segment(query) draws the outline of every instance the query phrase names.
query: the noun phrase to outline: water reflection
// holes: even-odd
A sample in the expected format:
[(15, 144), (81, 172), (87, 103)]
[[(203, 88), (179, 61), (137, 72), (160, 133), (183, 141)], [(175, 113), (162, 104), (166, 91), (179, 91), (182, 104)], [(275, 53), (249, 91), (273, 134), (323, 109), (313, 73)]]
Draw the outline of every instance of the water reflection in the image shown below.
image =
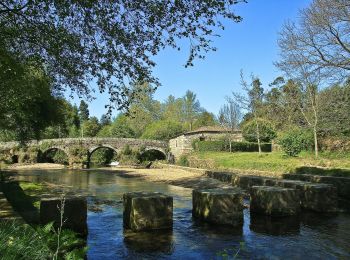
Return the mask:
[(174, 244), (173, 231), (171, 230), (159, 230), (144, 232), (133, 232), (129, 230), (124, 229), (123, 235), (124, 237), (124, 242), (128, 250), (134, 251), (138, 253), (160, 253), (171, 254), (174, 248)]
[(298, 235), (300, 232), (300, 221), (299, 216), (277, 217), (264, 216), (255, 214), (250, 214), (250, 229), (257, 233), (276, 236), (289, 235)]

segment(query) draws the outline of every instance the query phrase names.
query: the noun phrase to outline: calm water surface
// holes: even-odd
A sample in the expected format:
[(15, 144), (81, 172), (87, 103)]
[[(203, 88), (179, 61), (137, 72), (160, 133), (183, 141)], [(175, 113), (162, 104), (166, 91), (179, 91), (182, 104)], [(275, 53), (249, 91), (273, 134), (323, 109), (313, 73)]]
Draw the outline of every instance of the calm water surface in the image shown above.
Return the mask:
[[(30, 171), (20, 172), (18, 178), (24, 181), (43, 182), (60, 185), (50, 191), (59, 193), (64, 189), (67, 193), (80, 194), (86, 196), (89, 204), (88, 221), (88, 259), (224, 259), (218, 255), (226, 251), (231, 260), (238, 251), (238, 258), (243, 259), (350, 259), (350, 216), (347, 212), (334, 215), (326, 215), (310, 213), (304, 213), (298, 217), (278, 219), (272, 219), (260, 216), (250, 216), (248, 208), (244, 212), (244, 223), (243, 228), (215, 227), (194, 221), (191, 214), (192, 205), (191, 196), (191, 189), (183, 188), (165, 184), (148, 182), (135, 178), (127, 178), (118, 176), (110, 172), (96, 171), (81, 171), (54, 170), (50, 171)], [(132, 191), (157, 191), (171, 195), (174, 199), (174, 223), (173, 230), (169, 232), (135, 233), (124, 231), (122, 221), (123, 206), (121, 202), (123, 193)], [(240, 244), (244, 245), (241, 249)]]

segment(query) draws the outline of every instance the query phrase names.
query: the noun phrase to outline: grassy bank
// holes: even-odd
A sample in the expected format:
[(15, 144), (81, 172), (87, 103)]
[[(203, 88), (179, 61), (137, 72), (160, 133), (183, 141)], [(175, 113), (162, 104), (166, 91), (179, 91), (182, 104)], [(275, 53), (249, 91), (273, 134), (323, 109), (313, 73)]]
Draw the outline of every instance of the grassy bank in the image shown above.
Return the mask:
[[(238, 152), (234, 153), (222, 152), (197, 152), (188, 157), (194, 159), (193, 161), (211, 161), (214, 167), (220, 169), (236, 169), (241, 170), (262, 171), (273, 172), (278, 174), (287, 173), (296, 173), (301, 167), (310, 166), (333, 168), (345, 168), (345, 175), (350, 174), (350, 154), (338, 154), (322, 153), (318, 159), (315, 159), (313, 153), (303, 152), (297, 157), (287, 157), (281, 152), (263, 153), (260, 155), (254, 152)], [(331, 170), (328, 174), (332, 175)]]

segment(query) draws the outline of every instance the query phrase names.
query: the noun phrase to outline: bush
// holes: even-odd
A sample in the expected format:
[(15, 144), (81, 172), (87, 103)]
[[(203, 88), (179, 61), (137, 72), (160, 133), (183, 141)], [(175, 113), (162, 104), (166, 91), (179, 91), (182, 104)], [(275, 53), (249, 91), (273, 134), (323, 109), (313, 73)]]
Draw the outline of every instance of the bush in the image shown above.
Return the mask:
[[(201, 141), (196, 143), (196, 149), (199, 151), (222, 151), (229, 152), (229, 143), (221, 140), (222, 141)], [(232, 142), (231, 145), (232, 152), (257, 152), (258, 150), (258, 145), (257, 143), (245, 142)], [(267, 143), (261, 143), (261, 148), (263, 152), (271, 152), (272, 148), (271, 149), (271, 144)]]
[[(277, 135), (272, 125), (269, 121), (262, 119), (258, 119), (259, 128), (260, 136), (260, 141), (263, 142), (269, 142), (274, 139)], [(252, 119), (243, 125), (242, 130), (242, 134), (245, 140), (249, 142), (257, 142), (256, 125), (255, 121)]]
[(304, 131), (300, 129), (293, 129), (289, 131), (284, 133), (279, 138), (277, 143), (281, 145), (282, 149), (287, 155), (292, 156), (296, 156), (303, 150), (309, 150), (312, 148), (313, 144), (313, 137), (311, 132), (309, 131)]
[(189, 161), (187, 155), (181, 155), (178, 161), (178, 165), (184, 166), (187, 167), (189, 166)]

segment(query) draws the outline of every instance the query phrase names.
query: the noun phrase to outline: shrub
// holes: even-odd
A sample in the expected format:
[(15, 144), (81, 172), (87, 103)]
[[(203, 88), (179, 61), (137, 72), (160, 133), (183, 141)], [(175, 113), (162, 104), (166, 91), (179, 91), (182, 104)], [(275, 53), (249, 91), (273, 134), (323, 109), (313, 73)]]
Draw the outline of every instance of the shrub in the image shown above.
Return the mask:
[[(198, 151), (224, 151), (229, 152), (229, 143), (222, 140), (220, 141), (201, 141), (196, 143), (196, 146)], [(258, 145), (257, 143), (245, 142), (232, 142), (231, 145), (232, 152), (257, 152), (258, 150)], [(271, 152), (271, 144), (267, 143), (264, 143), (260, 145), (263, 152)]]
[(285, 133), (280, 139), (279, 137), (278, 143), (281, 145), (282, 149), (287, 155), (292, 156), (297, 156), (303, 149), (303, 141), (301, 136), (300, 133), (299, 133), (295, 131), (291, 131), (287, 133)]
[(179, 165), (188, 167), (189, 165), (189, 161), (187, 155), (181, 155), (178, 161), (178, 163)]
[[(269, 121), (262, 119), (258, 119), (260, 138), (261, 142), (269, 142), (274, 139), (277, 135), (272, 125)], [(249, 142), (257, 142), (256, 125), (255, 120), (251, 120), (249, 121), (243, 125), (242, 130), (242, 134), (245, 140)]]
[(301, 129), (293, 129), (289, 131), (284, 133), (279, 138), (277, 143), (281, 145), (282, 149), (287, 155), (292, 156), (296, 156), (303, 150), (309, 150), (312, 148), (313, 144), (313, 137), (311, 132), (309, 131), (304, 131)]

